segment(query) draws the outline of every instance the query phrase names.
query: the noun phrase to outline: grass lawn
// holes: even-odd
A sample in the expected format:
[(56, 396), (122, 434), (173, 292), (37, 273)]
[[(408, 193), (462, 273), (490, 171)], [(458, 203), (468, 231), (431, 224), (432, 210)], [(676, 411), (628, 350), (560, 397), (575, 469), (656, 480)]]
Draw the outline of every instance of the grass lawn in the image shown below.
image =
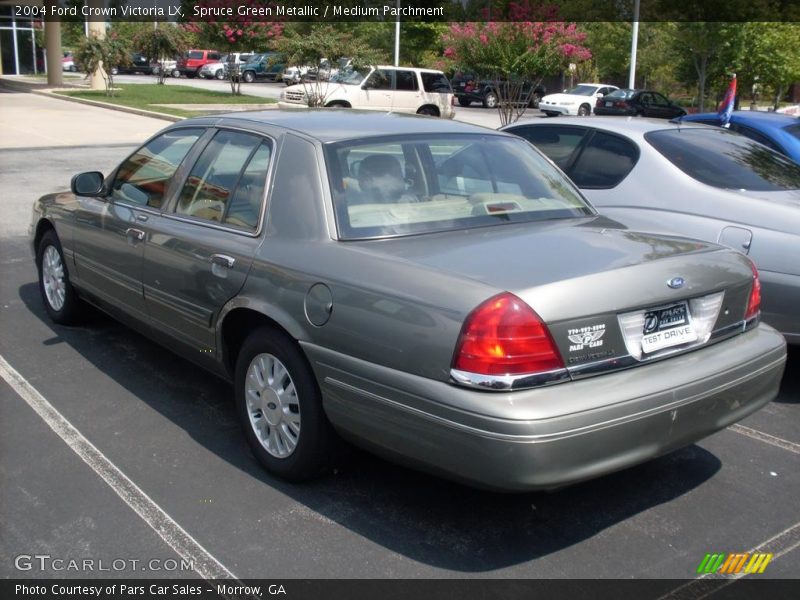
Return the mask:
[(196, 116), (205, 114), (201, 111), (190, 111), (179, 109), (162, 107), (153, 105), (162, 104), (271, 104), (277, 102), (273, 99), (245, 95), (235, 96), (229, 93), (204, 90), (192, 87), (179, 85), (137, 84), (115, 84), (115, 96), (107, 97), (104, 90), (61, 91), (56, 93), (68, 96), (99, 101), (146, 110), (151, 110), (179, 116)]

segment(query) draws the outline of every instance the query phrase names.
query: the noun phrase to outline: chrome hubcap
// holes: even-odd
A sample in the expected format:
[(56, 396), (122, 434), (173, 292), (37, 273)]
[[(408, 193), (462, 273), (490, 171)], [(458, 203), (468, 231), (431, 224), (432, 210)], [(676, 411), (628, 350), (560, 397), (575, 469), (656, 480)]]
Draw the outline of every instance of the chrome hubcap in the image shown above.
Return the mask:
[(247, 370), (245, 390), (247, 409), (250, 423), (263, 448), (271, 455), (277, 458), (286, 458), (294, 452), (300, 436), (301, 418), (297, 393), (294, 383), (283, 363), (271, 354), (263, 353), (254, 357)]
[(42, 257), (42, 276), (44, 289), (47, 300), (53, 310), (58, 311), (63, 308), (65, 300), (66, 287), (64, 275), (64, 267), (57, 249), (53, 246), (47, 246)]

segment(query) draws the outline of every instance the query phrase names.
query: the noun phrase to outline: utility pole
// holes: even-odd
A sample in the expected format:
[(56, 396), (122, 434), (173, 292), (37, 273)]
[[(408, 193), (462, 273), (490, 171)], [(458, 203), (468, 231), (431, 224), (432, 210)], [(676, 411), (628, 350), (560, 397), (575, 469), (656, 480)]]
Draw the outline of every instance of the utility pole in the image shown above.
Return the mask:
[(634, 0), (634, 11), (632, 29), (631, 56), (628, 87), (632, 89), (635, 88), (635, 76), (636, 72), (637, 50), (638, 41), (639, 19), (640, 0)]

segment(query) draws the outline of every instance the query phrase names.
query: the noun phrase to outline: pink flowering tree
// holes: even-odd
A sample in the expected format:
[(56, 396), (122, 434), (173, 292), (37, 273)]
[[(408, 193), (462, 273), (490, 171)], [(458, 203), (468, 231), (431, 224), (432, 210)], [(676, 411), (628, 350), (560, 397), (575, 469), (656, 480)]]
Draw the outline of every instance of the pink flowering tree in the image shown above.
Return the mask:
[(498, 98), (498, 108), (502, 125), (517, 121), (532, 102), (534, 92), (544, 76), (561, 72), (571, 64), (591, 59), (591, 52), (583, 45), (586, 35), (577, 28), (576, 24), (557, 21), (528, 21), (523, 19), (533, 13), (526, 4), (509, 3), (509, 17), (514, 20), (499, 22), (493, 21), (478, 23), (453, 23), (443, 37), (445, 48), (444, 55), (456, 69), (493, 81)]

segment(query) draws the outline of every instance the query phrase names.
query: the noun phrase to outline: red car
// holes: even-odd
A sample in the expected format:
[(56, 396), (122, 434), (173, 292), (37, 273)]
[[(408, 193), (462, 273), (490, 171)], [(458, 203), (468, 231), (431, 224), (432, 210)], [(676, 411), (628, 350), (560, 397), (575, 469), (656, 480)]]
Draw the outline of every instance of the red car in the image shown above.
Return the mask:
[(203, 50), (193, 49), (188, 51), (178, 60), (175, 68), (172, 73), (173, 77), (178, 78), (183, 74), (190, 78), (195, 77), (203, 66), (208, 63), (220, 61), (222, 55), (219, 51), (211, 50)]

